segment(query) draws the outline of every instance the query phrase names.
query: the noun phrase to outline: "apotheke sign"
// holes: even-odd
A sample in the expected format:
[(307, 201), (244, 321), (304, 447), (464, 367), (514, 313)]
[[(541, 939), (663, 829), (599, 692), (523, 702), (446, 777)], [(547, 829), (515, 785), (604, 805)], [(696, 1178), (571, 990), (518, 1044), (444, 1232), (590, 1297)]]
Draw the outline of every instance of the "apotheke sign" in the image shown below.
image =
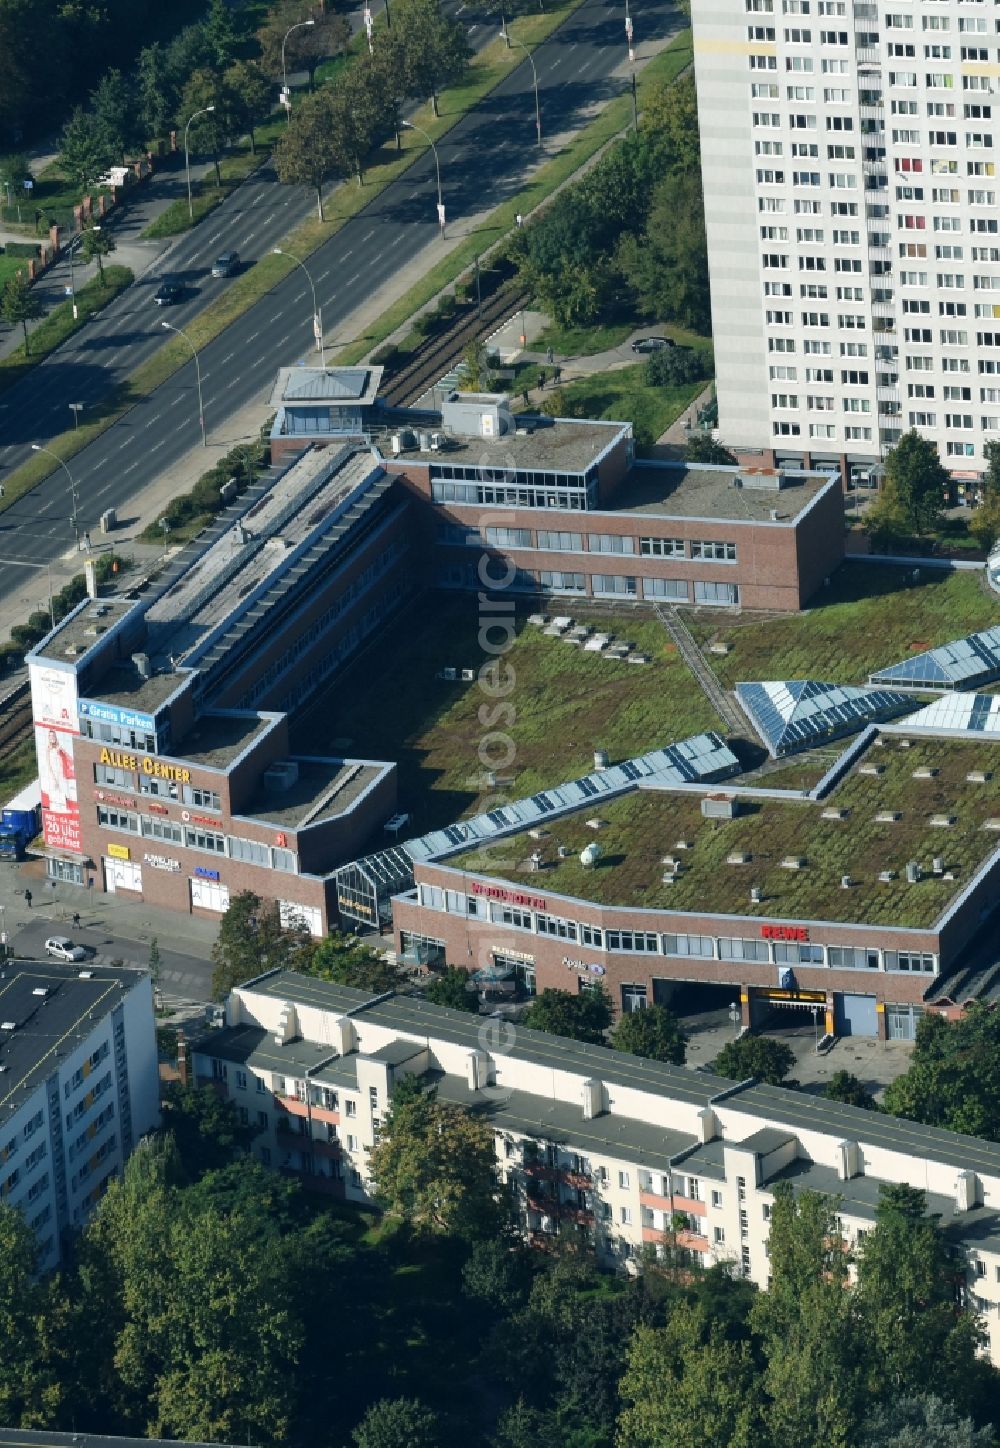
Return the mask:
[(604, 965), (594, 962), (588, 962), (581, 960), (567, 957), (563, 957), (563, 964), (569, 968), (588, 972), (596, 976), (602, 976), (606, 973)]

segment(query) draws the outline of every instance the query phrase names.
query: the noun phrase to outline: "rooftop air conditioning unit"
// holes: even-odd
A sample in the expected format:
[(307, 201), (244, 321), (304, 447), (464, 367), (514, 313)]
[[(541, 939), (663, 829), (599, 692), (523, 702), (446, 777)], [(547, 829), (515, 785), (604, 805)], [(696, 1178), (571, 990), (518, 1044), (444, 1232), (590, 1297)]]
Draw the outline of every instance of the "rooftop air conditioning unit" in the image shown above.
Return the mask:
[(132, 655), (132, 662), (141, 678), (148, 679), (151, 677), (152, 670), (149, 655), (145, 653), (136, 653)]
[(288, 790), (299, 780), (299, 767), (297, 763), (289, 760), (277, 762), (266, 769), (263, 776), (263, 783), (265, 790), (272, 792), (282, 792)]

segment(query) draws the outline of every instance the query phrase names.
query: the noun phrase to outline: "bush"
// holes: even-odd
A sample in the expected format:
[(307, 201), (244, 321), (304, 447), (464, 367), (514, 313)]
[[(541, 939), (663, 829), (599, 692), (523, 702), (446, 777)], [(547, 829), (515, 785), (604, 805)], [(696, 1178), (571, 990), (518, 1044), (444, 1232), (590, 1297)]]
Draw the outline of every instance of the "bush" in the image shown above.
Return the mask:
[(396, 365), (399, 361), (402, 355), (400, 348), (394, 344), (385, 344), (372, 354), (371, 361), (372, 365), (388, 367)]
[(692, 382), (710, 375), (706, 357), (701, 353), (689, 348), (674, 347), (665, 349), (650, 356), (645, 364), (644, 379), (650, 386), (671, 386)]
[(28, 242), (8, 241), (4, 248), (5, 254), (11, 257), (25, 257), (37, 259), (40, 255), (40, 244), (35, 242)]

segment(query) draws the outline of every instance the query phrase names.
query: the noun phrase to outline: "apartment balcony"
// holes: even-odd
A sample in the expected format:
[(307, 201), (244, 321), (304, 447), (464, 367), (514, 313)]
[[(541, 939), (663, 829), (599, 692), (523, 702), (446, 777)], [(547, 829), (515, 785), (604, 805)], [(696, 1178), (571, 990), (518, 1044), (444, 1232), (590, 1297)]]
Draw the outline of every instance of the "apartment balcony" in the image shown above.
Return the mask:
[(316, 1156), (331, 1160), (337, 1160), (341, 1159), (342, 1146), (340, 1140), (324, 1140), (320, 1138), (312, 1140), (312, 1147)]
[(698, 1199), (689, 1199), (675, 1194), (672, 1199), (674, 1211), (682, 1212), (690, 1216), (703, 1217), (707, 1215), (707, 1206), (705, 1202)]
[(670, 1197), (657, 1194), (640, 1188), (639, 1197), (641, 1207), (654, 1210), (659, 1210), (669, 1213), (673, 1211), (673, 1202)]
[(561, 1179), (567, 1186), (579, 1190), (588, 1190), (592, 1188), (593, 1182), (592, 1175), (587, 1172), (580, 1172), (567, 1170), (562, 1173)]
[(708, 1237), (685, 1229), (677, 1233), (676, 1238), (677, 1245), (683, 1248), (700, 1253), (708, 1252), (710, 1248)]
[(593, 1227), (595, 1222), (595, 1215), (592, 1207), (581, 1206), (573, 1203), (559, 1203), (557, 1216), (561, 1222), (570, 1222), (583, 1227)]
[(552, 1181), (560, 1176), (559, 1168), (544, 1162), (536, 1160), (526, 1160), (523, 1165), (523, 1170), (526, 1176), (533, 1180)]
[(309, 1114), (309, 1107), (307, 1103), (293, 1096), (275, 1094), (276, 1105), (290, 1116), (307, 1118)]

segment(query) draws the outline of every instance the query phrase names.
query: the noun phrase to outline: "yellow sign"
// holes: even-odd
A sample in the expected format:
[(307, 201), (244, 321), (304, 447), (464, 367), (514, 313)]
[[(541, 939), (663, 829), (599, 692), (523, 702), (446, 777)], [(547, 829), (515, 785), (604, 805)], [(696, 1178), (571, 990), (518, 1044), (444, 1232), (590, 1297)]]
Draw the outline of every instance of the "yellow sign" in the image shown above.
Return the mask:
[(100, 753), (100, 763), (114, 768), (140, 772), (147, 775), (172, 781), (184, 783), (190, 782), (191, 776), (189, 769), (176, 766), (148, 756), (143, 756), (102, 747)]
[(781, 1000), (792, 1000), (812, 1003), (825, 1004), (826, 1000), (826, 992), (797, 991), (772, 989), (758, 991), (758, 999), (781, 1001)]
[(130, 860), (130, 850), (128, 847), (112, 843), (107, 846), (107, 852), (109, 857), (126, 861)]

